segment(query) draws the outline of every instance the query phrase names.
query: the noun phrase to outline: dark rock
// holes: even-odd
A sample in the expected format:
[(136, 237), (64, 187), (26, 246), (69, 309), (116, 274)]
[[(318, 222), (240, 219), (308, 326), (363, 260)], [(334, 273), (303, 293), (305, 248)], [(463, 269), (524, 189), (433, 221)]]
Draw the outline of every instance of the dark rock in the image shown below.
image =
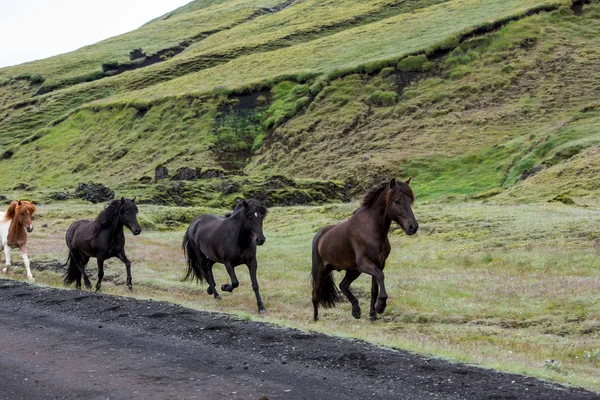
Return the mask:
[(203, 171), (202, 171), (199, 176), (200, 178), (205, 179), (209, 179), (221, 177), (225, 175), (225, 171), (224, 171), (220, 169), (208, 169)]
[(55, 193), (52, 197), (53, 200), (60, 201), (64, 201), (69, 199), (68, 194), (61, 192), (57, 193)]
[(131, 51), (130, 51), (129, 55), (130, 61), (132, 61), (141, 58), (145, 58), (146, 56), (146, 55), (142, 50), (141, 48), (137, 48)]
[(176, 180), (178, 181), (183, 180), (187, 180), (189, 181), (198, 179), (199, 175), (199, 170), (195, 168), (183, 167), (178, 169), (172, 179), (172, 180)]
[(221, 193), (225, 195), (234, 193), (240, 190), (240, 189), (239, 185), (233, 182), (226, 181), (222, 181), (224, 182), (221, 182)]
[(552, 199), (548, 201), (551, 202), (558, 202), (562, 203), (566, 205), (575, 205), (576, 203), (569, 197), (563, 194), (560, 194), (556, 196)]
[(97, 184), (91, 183), (90, 184), (80, 183), (75, 190), (74, 195), (77, 198), (84, 199), (89, 201), (93, 203), (97, 203), (106, 201), (114, 199), (114, 191), (101, 184)]
[(22, 183), (20, 183), (13, 187), (13, 190), (17, 190), (30, 191), (36, 188), (31, 186), (27, 185), (29, 184)]
[(0, 157), (0, 159), (9, 159), (14, 155), (14, 151), (10, 150), (6, 150), (5, 153), (4, 151)]
[(6, 199), (8, 198), (4, 195), (0, 195), (0, 201), (8, 200)]
[(296, 187), (296, 184), (294, 180), (280, 175), (276, 175), (271, 177), (262, 185), (264, 189), (270, 190), (277, 189), (281, 189), (287, 187)]
[(138, 180), (140, 183), (147, 184), (151, 182), (152, 180), (152, 178), (148, 176), (143, 176), (138, 179)]
[(158, 194), (154, 195), (147, 203), (162, 205), (169, 205), (186, 206), (190, 205), (188, 201), (185, 200), (184, 196), (185, 183), (180, 181), (176, 181), (171, 183), (171, 185), (165, 185), (161, 184), (156, 187)]
[(157, 181), (163, 179), (168, 178), (169, 174), (169, 173), (168, 169), (164, 166), (160, 165), (155, 168), (155, 180)]
[(537, 173), (544, 169), (544, 167), (543, 165), (539, 165), (523, 172), (520, 177), (519, 180), (524, 180)]

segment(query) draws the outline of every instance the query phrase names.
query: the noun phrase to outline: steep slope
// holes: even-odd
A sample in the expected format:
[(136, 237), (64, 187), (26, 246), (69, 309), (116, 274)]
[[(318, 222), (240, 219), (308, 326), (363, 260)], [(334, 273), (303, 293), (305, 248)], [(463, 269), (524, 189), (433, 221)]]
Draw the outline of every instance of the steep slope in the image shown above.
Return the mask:
[[(486, 0), (412, 1), (370, 0), (352, 8), (347, 0), (273, 2), (270, 6), (241, 1), (196, 2), (170, 13), (115, 41), (128, 44), (117, 51), (131, 50), (145, 28), (159, 34), (158, 24), (207, 19), (195, 32), (197, 40), (185, 44), (181, 52), (152, 65), (89, 82), (56, 87), (53, 92), (28, 98), (37, 83), (14, 78), (17, 69), (0, 69), (4, 99), (0, 103), (0, 139), (5, 159), (0, 165), (8, 173), (0, 179), (0, 187), (9, 188), (15, 181), (28, 182), (42, 190), (71, 188), (74, 181), (93, 180), (135, 188), (152, 196), (157, 189), (154, 183), (134, 183), (139, 179), (150, 182), (157, 166), (241, 170), (253, 177), (283, 173), (289, 177), (344, 180), (356, 193), (376, 180), (392, 175), (413, 175), (421, 198), (435, 199), (445, 196), (490, 196), (515, 186), (501, 196), (533, 200), (549, 197), (535, 189), (543, 185), (542, 175), (577, 156), (593, 170), (598, 161), (593, 148), (599, 144), (593, 108), (598, 96), (598, 36), (600, 8), (597, 1), (585, 6), (582, 16), (574, 16), (567, 1), (508, 1)], [(592, 185), (581, 184), (578, 196), (594, 202), (599, 198)], [(51, 67), (41, 62), (25, 66), (31, 76)], [(164, 48), (174, 36), (167, 33), (153, 49)], [(576, 127), (582, 114), (589, 123), (584, 130)], [(518, 188), (527, 184), (526, 196), (518, 195)]]

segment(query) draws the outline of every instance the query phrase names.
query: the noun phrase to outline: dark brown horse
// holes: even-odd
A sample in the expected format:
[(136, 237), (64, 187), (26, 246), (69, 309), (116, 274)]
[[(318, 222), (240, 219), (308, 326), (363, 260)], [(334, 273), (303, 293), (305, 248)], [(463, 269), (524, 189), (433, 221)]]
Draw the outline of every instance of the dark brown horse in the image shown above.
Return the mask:
[(209, 295), (213, 295), (216, 299), (220, 298), (215, 286), (215, 282), (212, 269), (216, 262), (224, 264), (231, 279), (231, 284), (222, 284), (221, 290), (231, 292), (240, 285), (234, 269), (237, 265), (246, 264), (248, 268), (259, 311), (264, 312), (265, 308), (261, 299), (256, 275), (257, 271), (256, 251), (258, 246), (264, 244), (265, 240), (262, 228), (263, 220), (268, 210), (256, 200), (250, 199), (240, 201), (231, 213), (224, 218), (214, 214), (206, 214), (198, 216), (190, 225), (184, 236), (182, 247), (187, 260), (188, 269), (184, 280), (194, 279), (202, 281), (206, 280), (209, 285), (207, 291)]
[(134, 235), (138, 235), (142, 232), (137, 219), (138, 208), (135, 204), (135, 198), (131, 200), (123, 198), (119, 200), (114, 200), (102, 211), (94, 221), (88, 220), (75, 221), (66, 232), (66, 242), (69, 249), (68, 268), (64, 276), (65, 286), (76, 281), (76, 288), (81, 288), (81, 279), (83, 275), (86, 288), (91, 288), (91, 283), (85, 271), (85, 267), (91, 257), (96, 257), (98, 266), (98, 280), (96, 286), (96, 291), (100, 290), (104, 272), (104, 261), (113, 257), (117, 257), (126, 265), (127, 279), (127, 287), (132, 290), (131, 264), (125, 253), (125, 239), (123, 227), (129, 228)]
[(312, 300), (314, 308), (314, 321), (318, 320), (318, 308), (321, 304), (324, 308), (334, 307), (340, 298), (332, 276), (332, 270), (346, 270), (346, 275), (340, 284), (340, 288), (352, 305), (352, 314), (354, 318), (360, 318), (361, 310), (357, 299), (350, 290), (351, 283), (358, 278), (361, 273), (372, 275), (370, 318), (374, 320), (386, 309), (387, 293), (385, 288), (383, 270), (391, 249), (388, 237), (388, 233), (392, 221), (396, 221), (409, 236), (417, 233), (418, 225), (411, 208), (415, 198), (410, 185), (411, 177), (405, 182), (398, 182), (394, 179), (375, 186), (364, 195), (359, 209), (346, 221), (338, 225), (325, 226), (313, 238), (312, 267)]

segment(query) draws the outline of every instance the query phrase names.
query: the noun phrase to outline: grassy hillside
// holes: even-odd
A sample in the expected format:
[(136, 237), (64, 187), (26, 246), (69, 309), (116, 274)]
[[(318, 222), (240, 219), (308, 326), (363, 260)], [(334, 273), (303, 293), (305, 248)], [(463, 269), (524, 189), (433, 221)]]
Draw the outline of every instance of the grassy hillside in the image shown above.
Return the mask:
[[(163, 165), (174, 171), (181, 167), (239, 169), (252, 176), (283, 174), (295, 178), (332, 179), (350, 183), (354, 192), (387, 175), (414, 175), (420, 198), (431, 199), (452, 196), (491, 196), (515, 185), (515, 190), (498, 198), (525, 198), (517, 188), (527, 183), (528, 200), (551, 200), (535, 190), (540, 179), (520, 181), (521, 177), (544, 174), (582, 152), (581, 162), (593, 170), (598, 161), (585, 150), (598, 145), (594, 111), (597, 103), (598, 4), (587, 5), (579, 18), (566, 7), (568, 1), (395, 1), (372, 0), (352, 8), (343, 0), (260, 3), (247, 2), (192, 3), (174, 13), (150, 22), (141, 30), (167, 23), (169, 33), (186, 26), (181, 21), (209, 19), (211, 23), (196, 26), (211, 32), (186, 45), (185, 50), (159, 63), (90, 82), (70, 85), (33, 97), (12, 88), (36, 85), (14, 77), (21, 67), (30, 75), (54, 72), (46, 63), (63, 66), (76, 57), (88, 60), (84, 50), (46, 60), (0, 70), (5, 83), (1, 89), (19, 101), (0, 108), (0, 139), (6, 159), (0, 163), (8, 173), (0, 179), (0, 187), (10, 188), (14, 182), (27, 182), (41, 190), (71, 189), (74, 181), (93, 180), (121, 186), (151, 177), (156, 166)], [(588, 174), (578, 173), (575, 186), (559, 176), (564, 194), (594, 203), (598, 198)], [(134, 49), (140, 32), (134, 31), (109, 41)], [(151, 197), (156, 190), (155, 184), (141, 185), (134, 186)], [(220, 19), (206, 17), (212, 12), (231, 23), (226, 27), (214, 28)], [(240, 20), (229, 18), (241, 10), (249, 14)], [(57, 82), (69, 79), (57, 72)], [(97, 68), (98, 60), (83, 68)]]

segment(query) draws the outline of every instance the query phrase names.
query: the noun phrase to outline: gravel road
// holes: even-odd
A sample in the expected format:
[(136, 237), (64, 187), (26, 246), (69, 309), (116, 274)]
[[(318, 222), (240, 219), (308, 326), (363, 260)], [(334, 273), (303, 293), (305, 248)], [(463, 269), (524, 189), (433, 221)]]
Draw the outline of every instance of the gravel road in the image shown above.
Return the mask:
[(7, 399), (358, 399), (600, 399), (598, 394), (547, 383), (531, 378), (419, 357), (407, 352), (382, 348), (361, 342), (237, 319), (221, 314), (197, 311), (162, 302), (144, 301), (81, 291), (46, 288), (9, 280), (0, 280), (0, 398)]

